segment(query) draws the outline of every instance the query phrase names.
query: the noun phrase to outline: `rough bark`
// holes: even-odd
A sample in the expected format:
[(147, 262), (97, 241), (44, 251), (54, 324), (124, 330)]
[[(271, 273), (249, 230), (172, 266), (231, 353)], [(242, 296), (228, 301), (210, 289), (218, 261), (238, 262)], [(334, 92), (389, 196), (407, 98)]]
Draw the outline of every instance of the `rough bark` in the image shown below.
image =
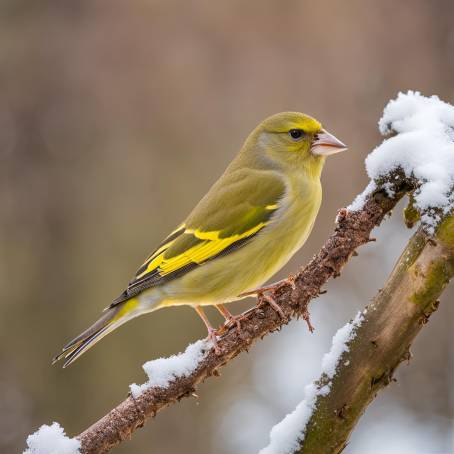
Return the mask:
[[(403, 361), (409, 361), (411, 357), (409, 348), (415, 337), (428, 321), (430, 316), (438, 307), (438, 298), (454, 274), (454, 219), (452, 215), (443, 222), (434, 238), (429, 237), (421, 228), (412, 237), (395, 266), (385, 285), (366, 309), (363, 321), (349, 345), (349, 351), (343, 354), (335, 375), (331, 382), (331, 391), (327, 396), (319, 397), (314, 412), (305, 429), (304, 439), (298, 452), (303, 454), (340, 453), (346, 445), (349, 435), (370, 402), (374, 399), (378, 392), (392, 381), (395, 369)], [(319, 385), (326, 384), (327, 376), (322, 376), (319, 381)]]
[(394, 180), (394, 197), (389, 197), (386, 191), (380, 190), (369, 196), (362, 210), (348, 213), (345, 209), (339, 211), (335, 232), (328, 239), (322, 248), (305, 267), (292, 277), (294, 285), (284, 284), (271, 294), (282, 310), (286, 318), (282, 317), (266, 303), (247, 311), (243, 320), (241, 334), (234, 328), (227, 330), (219, 341), (219, 346), (222, 350), (222, 355), (217, 355), (211, 350), (193, 374), (177, 379), (165, 388), (153, 387), (134, 399), (130, 396), (98, 421), (78, 436), (81, 441), (81, 453), (105, 453), (124, 440), (130, 438), (132, 433), (144, 424), (147, 419), (168, 406), (193, 393), (197, 385), (208, 377), (218, 374), (218, 369), (240, 353), (248, 350), (253, 342), (278, 329), (294, 317), (303, 317), (308, 321), (307, 304), (321, 293), (321, 288), (330, 278), (338, 276), (342, 268), (358, 247), (370, 241), (370, 231), (380, 224), (383, 219), (409, 189), (408, 183), (402, 180)]

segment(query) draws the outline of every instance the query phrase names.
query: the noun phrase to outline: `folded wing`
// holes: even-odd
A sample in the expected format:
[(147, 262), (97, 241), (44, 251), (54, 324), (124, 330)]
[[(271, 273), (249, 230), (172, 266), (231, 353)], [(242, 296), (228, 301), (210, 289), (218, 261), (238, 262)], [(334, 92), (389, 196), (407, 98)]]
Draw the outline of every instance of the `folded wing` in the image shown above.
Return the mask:
[(269, 171), (254, 171), (250, 170), (246, 173), (242, 169), (225, 175), (213, 186), (209, 192), (199, 203), (184, 223), (171, 233), (147, 259), (139, 269), (125, 291), (114, 301), (112, 305), (125, 301), (146, 289), (160, 285), (181, 276), (210, 261), (234, 252), (249, 242), (267, 225), (273, 220), (273, 215), (279, 207), (279, 202), (285, 191), (285, 187), (280, 178)]

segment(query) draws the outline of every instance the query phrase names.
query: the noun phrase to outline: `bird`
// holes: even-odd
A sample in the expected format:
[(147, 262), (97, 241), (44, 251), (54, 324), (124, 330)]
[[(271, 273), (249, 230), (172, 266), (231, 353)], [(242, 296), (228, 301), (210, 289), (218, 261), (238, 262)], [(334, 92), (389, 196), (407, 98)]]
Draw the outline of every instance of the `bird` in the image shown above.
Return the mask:
[[(273, 287), (260, 287), (274, 275), (304, 244), (312, 229), (321, 204), (322, 192), (320, 177), (327, 156), (346, 150), (347, 146), (326, 130), (317, 119), (299, 112), (282, 112), (266, 118), (250, 134), (237, 154), (220, 177), (183, 222), (162, 241), (139, 268), (124, 292), (107, 307), (99, 320), (65, 346), (57, 356), (53, 358), (53, 363), (65, 357), (63, 368), (72, 363), (102, 338), (126, 322), (138, 316), (171, 306), (191, 305), (205, 323), (209, 337), (218, 353), (217, 333), (204, 313), (203, 306), (214, 305), (228, 322), (239, 321), (225, 306), (250, 294), (268, 290)], [(279, 306), (268, 299), (278, 310)]]

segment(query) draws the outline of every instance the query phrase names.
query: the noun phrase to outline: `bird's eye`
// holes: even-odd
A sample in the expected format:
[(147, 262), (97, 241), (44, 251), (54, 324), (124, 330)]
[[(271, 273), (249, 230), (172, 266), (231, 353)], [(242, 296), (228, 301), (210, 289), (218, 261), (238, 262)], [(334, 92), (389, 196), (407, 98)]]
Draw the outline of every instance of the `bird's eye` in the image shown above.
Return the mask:
[(289, 131), (289, 135), (293, 138), (291, 139), (297, 140), (301, 139), (303, 137), (304, 133), (305, 132), (300, 129), (292, 129)]

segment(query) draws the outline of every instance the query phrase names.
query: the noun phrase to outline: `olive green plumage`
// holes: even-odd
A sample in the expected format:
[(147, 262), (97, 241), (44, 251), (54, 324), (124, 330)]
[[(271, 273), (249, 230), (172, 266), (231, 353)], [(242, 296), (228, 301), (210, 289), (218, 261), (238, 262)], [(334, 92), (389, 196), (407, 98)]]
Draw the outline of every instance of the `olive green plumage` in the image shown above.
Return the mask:
[(285, 112), (266, 119), (251, 133), (238, 154), (218, 180), (179, 227), (166, 238), (139, 269), (125, 291), (114, 301), (100, 320), (65, 347), (62, 353), (54, 359), (67, 358), (65, 365), (73, 361), (107, 333), (134, 317), (166, 306), (186, 304), (196, 306), (221, 304), (239, 299), (240, 294), (261, 285), (283, 266), (304, 243), (310, 233), (320, 206), (322, 195), (320, 176), (327, 155), (346, 149), (344, 145), (325, 131), (317, 120), (301, 113)]

